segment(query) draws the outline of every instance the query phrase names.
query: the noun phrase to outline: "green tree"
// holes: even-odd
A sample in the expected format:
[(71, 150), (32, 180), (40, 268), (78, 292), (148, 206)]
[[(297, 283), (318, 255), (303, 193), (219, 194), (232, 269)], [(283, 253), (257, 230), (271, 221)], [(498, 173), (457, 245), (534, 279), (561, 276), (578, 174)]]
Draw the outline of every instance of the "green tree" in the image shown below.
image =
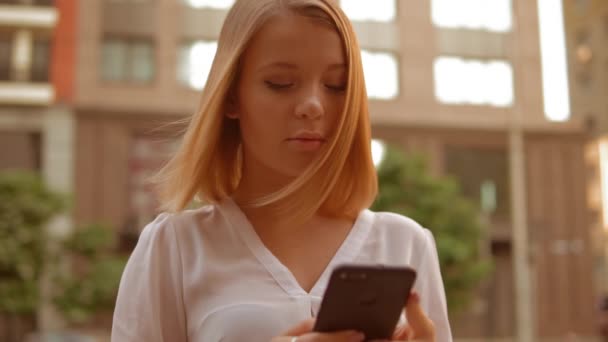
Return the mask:
[(23, 172), (1, 172), (0, 177), (0, 312), (11, 314), (28, 314), (36, 311), (39, 300), (38, 282), (47, 256), (45, 246), (47, 238), (44, 227), (48, 220), (64, 208), (65, 202), (61, 196), (47, 189), (43, 182), (34, 174)]
[(69, 267), (68, 272), (58, 272), (56, 276), (57, 292), (53, 303), (70, 323), (84, 323), (97, 313), (106, 310), (111, 310), (114, 306), (116, 293), (123, 270), (127, 261), (127, 257), (116, 255), (113, 250), (114, 240), (112, 231), (103, 225), (91, 224), (76, 230), (72, 236), (63, 243), (64, 261)]
[(34, 174), (23, 172), (6, 172), (0, 172), (0, 325), (5, 329), (0, 329), (0, 341), (21, 341), (26, 333), (35, 328), (36, 323), (35, 314), (40, 300), (39, 281), (47, 260), (46, 245), (46, 236), (44, 226), (51, 217), (61, 211), (65, 205), (64, 199), (60, 195), (48, 190), (42, 181)]
[(491, 269), (491, 264), (489, 260), (482, 258), (480, 251), (483, 243), (483, 232), (485, 228), (481, 225), (479, 211), (471, 201), (463, 197), (457, 182), (448, 177), (437, 178), (430, 175), (424, 158), (419, 155), (405, 155), (395, 148), (387, 147), (384, 158), (378, 168), (379, 194), (371, 209), (377, 211), (387, 211), (402, 214), (411, 218), (432, 231), (436, 241), (449, 309), (455, 311), (468, 304), (474, 291), (480, 282)]
[[(126, 257), (116, 255), (113, 250), (113, 234), (110, 228), (94, 224), (78, 228), (63, 241), (56, 241), (59, 248), (50, 249), (50, 237), (46, 233), (46, 226), (52, 217), (68, 208), (65, 197), (48, 189), (37, 174), (24, 171), (0, 171), (0, 317), (11, 322), (32, 322), (40, 303), (40, 290), (39, 286), (42, 273), (47, 272), (52, 277), (55, 293), (52, 299), (56, 307), (70, 323), (82, 323), (99, 311), (112, 308), (122, 271), (126, 262)], [(11, 323), (5, 323), (12, 331), (0, 333), (0, 340), (20, 340), (25, 332), (17, 328), (13, 328)], [(27, 323), (27, 329), (36, 329)]]

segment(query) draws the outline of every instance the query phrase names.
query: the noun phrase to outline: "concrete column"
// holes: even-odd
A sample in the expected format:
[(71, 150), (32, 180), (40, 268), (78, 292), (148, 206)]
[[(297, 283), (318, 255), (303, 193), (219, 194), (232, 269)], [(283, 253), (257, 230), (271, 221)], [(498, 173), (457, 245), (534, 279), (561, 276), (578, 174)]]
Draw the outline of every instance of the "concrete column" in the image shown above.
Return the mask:
[(525, 180), (525, 156), (523, 132), (517, 128), (512, 128), (509, 135), (510, 151), (511, 199), (513, 230), (512, 246), (514, 271), (515, 287), (516, 336), (516, 340), (522, 342), (531, 342), (535, 340), (534, 323), (536, 319), (534, 313), (532, 290), (532, 269), (530, 265), (527, 216), (527, 198)]
[(514, 278), (515, 310), (515, 319), (516, 327), (515, 340), (519, 342), (532, 342), (536, 340), (536, 321), (533, 280), (533, 268), (531, 263), (527, 205), (525, 147), (523, 123), (526, 117), (535, 112), (535, 108), (530, 103), (525, 101), (527, 88), (525, 83), (527, 57), (529, 53), (524, 39), (527, 34), (521, 19), (525, 17), (526, 8), (522, 5), (529, 0), (514, 1), (513, 10), (513, 15), (515, 19), (512, 42), (510, 47), (513, 52), (514, 91), (515, 99), (508, 126), (509, 144), (510, 185), (513, 235), (512, 242), (512, 254)]
[[(72, 197), (74, 186), (75, 126), (73, 113), (71, 109), (60, 107), (51, 107), (44, 113), (42, 139), (42, 174), (45, 181), (53, 190), (64, 194)], [(41, 294), (42, 302), (38, 314), (39, 325), (42, 332), (62, 329), (65, 325), (61, 315), (57, 313), (53, 306), (51, 297), (53, 282), (49, 274), (43, 274), (41, 281)], [(73, 226), (71, 212), (69, 207), (66, 212), (54, 218), (47, 227), (48, 241), (48, 247), (52, 250), (57, 248), (57, 241), (72, 232)]]

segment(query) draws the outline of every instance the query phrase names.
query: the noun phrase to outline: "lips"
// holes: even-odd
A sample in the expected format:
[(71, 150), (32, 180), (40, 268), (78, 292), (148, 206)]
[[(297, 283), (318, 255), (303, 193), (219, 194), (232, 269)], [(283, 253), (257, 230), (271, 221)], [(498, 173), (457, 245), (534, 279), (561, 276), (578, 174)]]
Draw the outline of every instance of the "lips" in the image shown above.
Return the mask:
[(287, 139), (288, 144), (294, 151), (305, 152), (313, 152), (318, 150), (322, 147), (325, 142), (323, 135), (317, 132), (309, 131), (304, 131), (298, 133), (291, 137)]
[(314, 132), (301, 132), (287, 139), (290, 141), (302, 141), (307, 142), (305, 141), (316, 142), (314, 141), (324, 142), (325, 138), (320, 133)]

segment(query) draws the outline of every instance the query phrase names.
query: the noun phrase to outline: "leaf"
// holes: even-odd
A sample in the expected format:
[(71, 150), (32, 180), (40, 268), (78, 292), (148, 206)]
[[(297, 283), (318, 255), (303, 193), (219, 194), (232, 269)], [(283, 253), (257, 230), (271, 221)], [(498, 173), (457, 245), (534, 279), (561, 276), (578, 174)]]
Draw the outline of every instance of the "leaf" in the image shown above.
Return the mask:
[(5, 171), (0, 173), (0, 312), (12, 314), (30, 314), (35, 312), (39, 302), (39, 280), (43, 262), (48, 254), (46, 250), (44, 229), (45, 225), (52, 217), (63, 209), (65, 204), (63, 196), (48, 189), (38, 174), (22, 171)]
[(479, 212), (475, 205), (461, 194), (458, 183), (451, 177), (434, 178), (429, 173), (424, 158), (419, 155), (405, 155), (392, 147), (388, 147), (383, 161), (378, 167), (379, 193), (371, 210), (395, 212), (410, 217), (433, 232), (435, 238), (446, 290), (448, 305), (451, 311), (457, 310), (470, 302), (471, 295), (482, 280), (491, 272), (492, 266), (491, 261), (481, 257), (479, 250), (484, 233), (488, 228), (483, 226), (479, 220)]

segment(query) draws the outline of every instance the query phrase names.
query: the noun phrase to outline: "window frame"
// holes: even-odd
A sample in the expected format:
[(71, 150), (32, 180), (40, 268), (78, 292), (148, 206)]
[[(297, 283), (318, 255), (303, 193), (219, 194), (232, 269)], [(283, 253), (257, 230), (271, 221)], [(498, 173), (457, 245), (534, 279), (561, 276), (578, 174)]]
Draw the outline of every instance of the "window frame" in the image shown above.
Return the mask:
[(401, 94), (402, 81), (401, 78), (401, 61), (399, 52), (391, 50), (386, 49), (368, 48), (362, 47), (360, 53), (361, 51), (361, 57), (364, 74), (364, 78), (365, 76), (365, 64), (363, 60), (363, 52), (369, 53), (373, 55), (382, 54), (386, 54), (394, 58), (396, 65), (395, 75), (396, 77), (396, 94), (391, 97), (375, 97), (370, 95), (369, 86), (369, 79), (365, 78), (365, 82), (367, 95), (369, 100), (380, 101), (385, 102), (392, 101), (396, 101), (400, 98)]
[[(140, 86), (147, 87), (153, 85), (157, 80), (158, 75), (157, 54), (156, 43), (154, 37), (110, 34), (105, 34), (101, 40), (99, 53), (100, 59), (98, 65), (100, 83), (114, 85), (127, 84), (133, 86)], [(106, 44), (111, 41), (117, 41), (126, 44), (126, 59), (124, 67), (126, 71), (120, 79), (106, 79), (103, 57)], [(145, 80), (141, 80), (135, 79), (133, 73), (131, 72), (133, 64), (135, 63), (132, 50), (135, 45), (142, 42), (147, 44), (150, 48), (151, 54), (152, 73), (149, 79)]]
[[(437, 102), (442, 105), (455, 106), (465, 106), (486, 107), (502, 109), (511, 108), (515, 106), (517, 100), (515, 90), (515, 72), (513, 64), (507, 59), (476, 58), (472, 58), (463, 56), (445, 55), (439, 55), (434, 58), (432, 75), (434, 88), (433, 88), (434, 96)], [(471, 90), (469, 84), (462, 84), (461, 87), (466, 86), (470, 93), (466, 93), (465, 99), (458, 101), (447, 101), (442, 99), (439, 95), (438, 75), (437, 70), (437, 63), (442, 59), (450, 59), (469, 64), (474, 62), (482, 64), (487, 67), (492, 63), (497, 62), (505, 64), (510, 67), (511, 92), (510, 97), (510, 102), (505, 105), (497, 105), (493, 103), (492, 98), (486, 98), (481, 102), (472, 100), (471, 94), (476, 92)], [(452, 71), (449, 73), (453, 73), (457, 71)]]

